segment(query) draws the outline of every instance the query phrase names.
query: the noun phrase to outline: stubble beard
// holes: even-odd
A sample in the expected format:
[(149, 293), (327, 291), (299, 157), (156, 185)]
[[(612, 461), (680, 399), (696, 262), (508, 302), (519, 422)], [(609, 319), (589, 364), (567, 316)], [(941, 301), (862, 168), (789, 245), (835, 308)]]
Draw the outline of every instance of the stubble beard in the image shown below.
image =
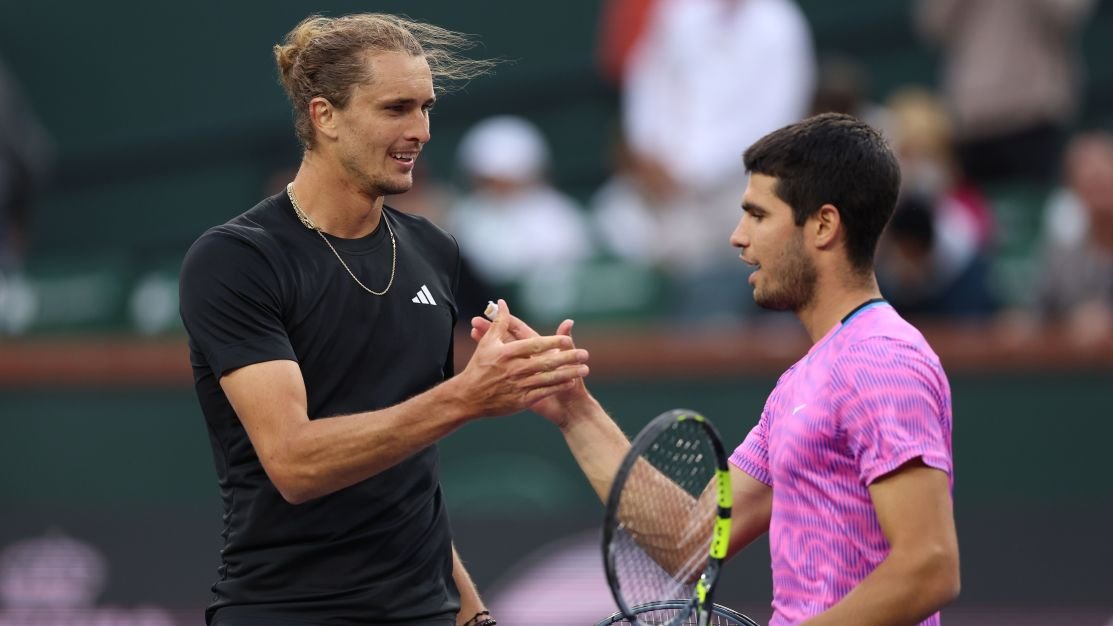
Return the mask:
[(769, 310), (798, 312), (808, 306), (814, 297), (818, 274), (813, 261), (804, 254), (802, 235), (798, 235), (790, 246), (783, 250), (777, 259), (776, 266), (780, 268), (777, 283), (768, 292), (755, 290), (754, 296), (756, 305)]
[(412, 174), (403, 178), (393, 179), (384, 173), (376, 175), (367, 173), (355, 159), (344, 159), (343, 165), (357, 187), (366, 194), (373, 197), (378, 197), (401, 194), (410, 190), (413, 185)]

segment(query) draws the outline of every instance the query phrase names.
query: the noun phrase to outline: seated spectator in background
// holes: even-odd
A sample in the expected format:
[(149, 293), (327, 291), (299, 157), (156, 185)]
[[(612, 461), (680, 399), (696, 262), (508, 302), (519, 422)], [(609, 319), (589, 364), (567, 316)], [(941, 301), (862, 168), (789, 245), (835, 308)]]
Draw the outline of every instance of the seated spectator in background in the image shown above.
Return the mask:
[(1066, 325), (1069, 339), (1076, 346), (1085, 346), (1113, 335), (1113, 135), (1104, 131), (1079, 135), (1071, 141), (1065, 154), (1063, 170), (1066, 187), (1053, 194), (1045, 215), (1038, 269), (1030, 309), (1011, 316), (1009, 329), (1017, 336), (1034, 330), (1040, 322), (1061, 323)]
[(983, 183), (1020, 179), (1051, 183), (1055, 178), (1059, 155), (1065, 134), (1074, 118), (1078, 104), (1082, 71), (1077, 50), (1077, 33), (1095, 0), (917, 0), (915, 16), (919, 31), (939, 45), (943, 59), (943, 89), (949, 106), (956, 116), (963, 168), (971, 179)]
[(888, 99), (886, 117), (888, 134), (900, 163), (902, 175), (901, 197), (890, 227), (883, 237), (879, 248), (879, 280), (886, 295), (901, 313), (911, 316), (987, 316), (995, 310), (995, 302), (990, 283), (990, 259), (994, 225), (991, 209), (980, 192), (965, 181), (954, 157), (952, 124), (939, 99), (926, 90), (910, 87), (898, 90)]
[(674, 192), (668, 177), (644, 170), (650, 163), (635, 158), (620, 137), (616, 137), (612, 145), (611, 154), (612, 176), (593, 194), (588, 203), (591, 217), (603, 250), (607, 255), (632, 264), (647, 266), (666, 266), (673, 255), (680, 252), (672, 242), (677, 229), (670, 224), (671, 219), (683, 217), (680, 213), (670, 211), (670, 201)]
[(593, 240), (582, 209), (570, 197), (553, 187), (544, 177), (549, 161), (549, 150), (541, 131), (525, 119), (509, 116), (497, 116), (481, 121), (467, 131), (458, 148), (459, 164), (472, 189), (452, 206), (447, 217), (448, 229), (458, 240), (462, 253), (468, 256), (481, 280), (495, 287), (513, 284), (527, 277), (529, 273), (554, 264), (574, 263), (592, 257), (594, 249)]
[(930, 199), (915, 192), (901, 197), (878, 248), (878, 280), (885, 297), (901, 315), (914, 319), (929, 317), (969, 318), (987, 316), (995, 310), (995, 301), (989, 288), (989, 260), (982, 254), (971, 258), (956, 272), (942, 270), (942, 248), (935, 206)]
[[(739, 280), (736, 255), (721, 233), (731, 232), (738, 219), (740, 199), (746, 183), (740, 155), (757, 137), (806, 116), (814, 87), (815, 64), (810, 29), (799, 7), (789, 0), (656, 0), (644, 31), (627, 58), (622, 83), (623, 150), (619, 172), (593, 201), (604, 236), (617, 254), (639, 256), (667, 270), (675, 285), (676, 318), (703, 321), (711, 315), (732, 319), (752, 305), (735, 290), (724, 287)], [(638, 242), (618, 242), (629, 224), (635, 225)]]

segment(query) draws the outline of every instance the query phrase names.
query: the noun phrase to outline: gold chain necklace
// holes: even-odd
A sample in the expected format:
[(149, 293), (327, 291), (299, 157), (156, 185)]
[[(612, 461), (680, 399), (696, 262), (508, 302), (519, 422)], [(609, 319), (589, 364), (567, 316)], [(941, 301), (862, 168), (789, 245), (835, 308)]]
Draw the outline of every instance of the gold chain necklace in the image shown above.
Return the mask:
[(317, 232), (353, 280), (365, 291), (376, 296), (384, 296), (392, 286), (395, 276), (397, 264), (397, 249), (395, 236), (385, 215), (385, 211), (381, 212), (381, 219), (385, 224), (390, 237), (392, 248), (392, 264), (390, 278), (386, 286), (381, 292), (370, 289), (359, 280), (322, 231), (301, 208), (294, 194), (291, 182), (286, 189), (287, 193), (299, 220), (307, 228)]

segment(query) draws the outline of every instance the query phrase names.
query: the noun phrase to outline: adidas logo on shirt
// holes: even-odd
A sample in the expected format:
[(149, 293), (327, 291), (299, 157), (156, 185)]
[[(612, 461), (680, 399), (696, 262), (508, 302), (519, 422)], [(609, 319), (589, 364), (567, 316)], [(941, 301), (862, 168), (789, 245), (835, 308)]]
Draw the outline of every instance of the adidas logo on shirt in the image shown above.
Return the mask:
[(431, 293), (428, 289), (426, 285), (423, 284), (420, 290), (418, 291), (416, 296), (412, 298), (412, 302), (422, 304), (437, 305)]

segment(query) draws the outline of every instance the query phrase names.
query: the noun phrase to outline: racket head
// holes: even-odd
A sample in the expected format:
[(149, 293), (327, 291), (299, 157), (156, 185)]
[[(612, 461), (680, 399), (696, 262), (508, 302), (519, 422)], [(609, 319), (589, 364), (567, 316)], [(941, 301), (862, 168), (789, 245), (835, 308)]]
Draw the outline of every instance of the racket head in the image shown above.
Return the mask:
[[(680, 626), (691, 614), (706, 624), (713, 605), (713, 593), (729, 543), (731, 492), (727, 457), (720, 438), (712, 423), (694, 410), (676, 409), (658, 415), (639, 432), (621, 463), (609, 493), (603, 529), (603, 554), (607, 581), (621, 613), (634, 624), (640, 624), (634, 607), (687, 596), (687, 611), (676, 610), (673, 621), (653, 623)], [(639, 517), (644, 523), (637, 529)]]
[[(638, 621), (633, 621), (619, 611), (600, 622), (595, 626), (613, 626), (635, 624), (646, 626), (655, 626), (659, 624), (674, 624), (674, 626), (698, 626), (697, 617), (690, 612), (691, 600), (667, 600), (648, 603), (634, 607), (633, 611)], [(711, 611), (707, 626), (759, 626), (759, 624), (747, 616), (722, 605), (714, 604)], [(677, 624), (673, 621), (681, 611), (687, 616)]]

